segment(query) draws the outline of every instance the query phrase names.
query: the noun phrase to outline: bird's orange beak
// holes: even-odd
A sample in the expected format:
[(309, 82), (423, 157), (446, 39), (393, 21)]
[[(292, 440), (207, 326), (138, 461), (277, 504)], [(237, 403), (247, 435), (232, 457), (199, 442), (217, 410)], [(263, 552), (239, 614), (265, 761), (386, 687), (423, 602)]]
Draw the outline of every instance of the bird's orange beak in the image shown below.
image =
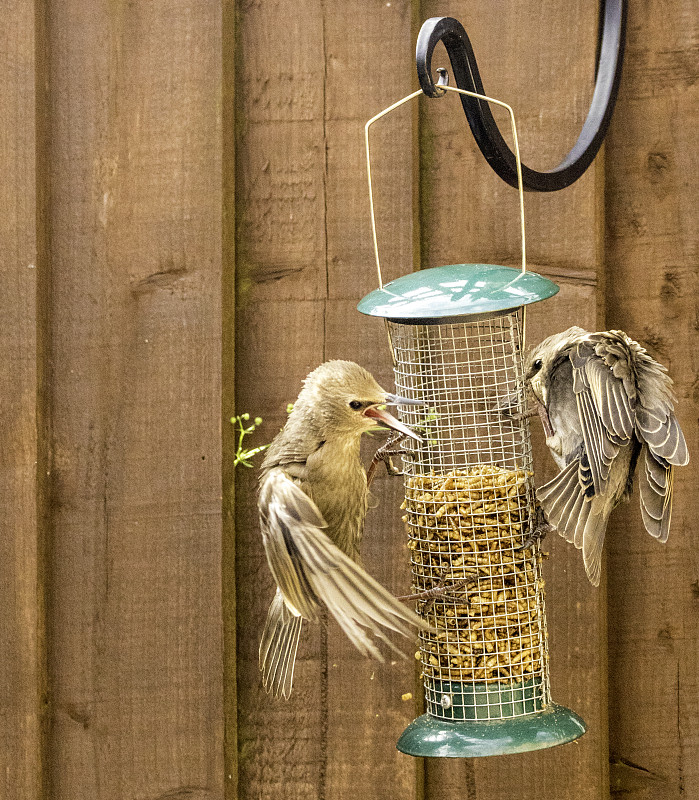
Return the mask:
[[(422, 438), (410, 428), (398, 420), (381, 406), (368, 406), (364, 412), (365, 416), (377, 421), (379, 425), (393, 429), (417, 441), (421, 442)], [(390, 396), (389, 402), (404, 404), (413, 404), (416, 402), (394, 396)]]

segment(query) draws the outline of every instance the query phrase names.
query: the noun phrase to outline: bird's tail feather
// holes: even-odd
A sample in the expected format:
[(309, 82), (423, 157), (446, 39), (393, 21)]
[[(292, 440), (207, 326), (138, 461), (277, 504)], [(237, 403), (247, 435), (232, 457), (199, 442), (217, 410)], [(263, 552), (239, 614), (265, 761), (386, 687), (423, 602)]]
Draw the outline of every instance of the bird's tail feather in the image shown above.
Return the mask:
[(574, 460), (551, 480), (536, 490), (536, 496), (542, 507), (547, 521), (570, 543), (574, 543), (577, 548), (582, 548), (582, 535), (589, 508), (585, 504), (585, 497), (578, 477), (579, 469), (579, 460)]
[(584, 529), (582, 550), (585, 569), (589, 580), (595, 586), (599, 586), (601, 574), (601, 567), (603, 547), (609, 513), (593, 513), (591, 501), (585, 501), (591, 510), (587, 518)]
[(302, 617), (294, 615), (285, 604), (282, 592), (278, 588), (269, 609), (259, 648), (259, 659), (264, 689), (277, 697), (282, 696), (287, 700), (291, 693), (296, 655), (302, 624)]
[(586, 497), (579, 479), (579, 460), (574, 460), (554, 478), (536, 491), (537, 498), (543, 509), (547, 521), (567, 540), (583, 551), (583, 561), (588, 578), (594, 586), (598, 586), (600, 581), (602, 552), (608, 518), (610, 509), (593, 501), (593, 499)]

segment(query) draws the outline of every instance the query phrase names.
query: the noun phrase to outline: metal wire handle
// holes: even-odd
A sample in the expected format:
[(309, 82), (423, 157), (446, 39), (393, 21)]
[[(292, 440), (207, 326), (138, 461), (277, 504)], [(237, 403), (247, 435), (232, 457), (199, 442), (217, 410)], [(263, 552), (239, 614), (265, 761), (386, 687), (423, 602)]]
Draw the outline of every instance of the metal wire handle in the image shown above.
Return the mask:
[[(485, 95), (448, 85), (448, 76), (445, 69), (439, 68), (440, 77), (436, 88), (440, 96), (449, 91), (498, 105), (508, 111), (511, 123), (514, 148), (515, 170), (517, 177), (517, 187), (519, 191), (521, 242), (522, 263), (521, 274), (526, 273), (526, 250), (524, 204), (524, 187), (516, 124), (514, 112), (511, 106), (504, 102)], [(423, 89), (414, 92), (387, 107), (369, 120), (365, 125), (365, 142), (370, 210), (374, 251), (377, 269), (379, 288), (383, 288), (383, 283), (378, 245), (371, 173), (371, 164), (369, 130), (374, 123), (407, 102), (423, 94)]]
[[(416, 52), (417, 69), (422, 91), (431, 98), (443, 96), (439, 82), (435, 85), (431, 73), (431, 61), (434, 49), (439, 41), (443, 42), (449, 56), (457, 86), (468, 91), (460, 100), (473, 134), (483, 155), (496, 173), (511, 186), (516, 187), (519, 182), (519, 165), (515, 168), (515, 157), (502, 136), (487, 104), (480, 101), (479, 97), (484, 91), (472, 46), (464, 28), (458, 20), (450, 17), (433, 17), (424, 23), (418, 36)], [(582, 175), (594, 159), (602, 144), (611, 119), (621, 78), (627, 13), (627, 0), (601, 0), (602, 6), (595, 88), (587, 116), (576, 143), (560, 164), (550, 171), (538, 172), (524, 165), (522, 169), (525, 189), (532, 191), (555, 191), (569, 186)]]

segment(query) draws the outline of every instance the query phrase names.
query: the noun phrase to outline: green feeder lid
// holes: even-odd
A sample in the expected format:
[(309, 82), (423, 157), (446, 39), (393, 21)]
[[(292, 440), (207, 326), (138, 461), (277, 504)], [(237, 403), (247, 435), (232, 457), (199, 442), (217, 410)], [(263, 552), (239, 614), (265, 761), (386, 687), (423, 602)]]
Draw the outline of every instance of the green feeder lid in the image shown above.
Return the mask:
[(559, 292), (559, 286), (539, 274), (506, 266), (483, 264), (454, 264), (414, 272), (403, 276), (366, 295), (358, 304), (358, 310), (365, 314), (407, 324), (437, 324), (499, 316), (521, 306), (549, 298)]

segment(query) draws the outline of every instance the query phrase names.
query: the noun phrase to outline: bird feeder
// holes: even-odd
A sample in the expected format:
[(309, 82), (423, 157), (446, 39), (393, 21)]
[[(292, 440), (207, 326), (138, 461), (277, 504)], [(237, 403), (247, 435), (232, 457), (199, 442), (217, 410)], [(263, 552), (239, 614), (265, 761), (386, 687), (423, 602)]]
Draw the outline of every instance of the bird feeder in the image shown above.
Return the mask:
[(521, 550), (537, 523), (528, 420), (525, 416), (522, 341), (524, 306), (554, 295), (559, 287), (542, 276), (509, 267), (483, 264), (456, 264), (405, 275), (368, 295), (359, 303), (359, 311), (387, 319), (394, 357), (395, 384), (400, 394), (425, 405), (399, 407), (402, 420), (422, 434), (422, 443), (406, 443), (404, 505), (414, 590), (423, 595), (416, 609), (433, 630), (420, 633), (419, 656), (422, 668), (427, 712), (411, 723), (400, 738), (397, 749), (414, 756), (476, 756), (523, 752), (571, 741), (584, 733), (585, 725), (575, 713), (552, 702), (549, 688), (548, 643), (538, 540)]
[[(572, 711), (551, 701), (549, 679), (548, 642), (539, 542), (534, 535), (538, 524), (529, 425), (526, 411), (523, 357), (526, 306), (552, 297), (559, 289), (553, 282), (526, 269), (523, 190), (552, 191), (572, 183), (589, 165), (604, 136), (618, 86), (625, 5), (621, 0), (611, 0), (606, 6), (601, 58), (614, 63), (599, 71), (592, 108), (575, 149), (556, 169), (540, 174), (521, 165), (513, 110), (508, 105), (485, 96), (467, 35), (456, 19), (435, 17), (424, 24), (418, 39), (418, 71), (422, 88), (385, 109), (366, 123), (365, 135), (370, 202), (379, 288), (360, 300), (359, 311), (386, 320), (398, 394), (422, 404), (398, 407), (401, 420), (422, 434), (422, 442), (406, 441), (404, 454), (405, 516), (417, 610), (431, 628), (420, 632), (418, 656), (424, 683), (426, 713), (412, 722), (398, 739), (398, 750), (414, 756), (482, 756), (531, 751), (569, 742), (585, 733), (585, 723)], [(479, 145), (498, 175), (519, 188), (522, 247), (522, 268), (479, 263), (450, 265), (417, 271), (383, 285), (376, 234), (369, 148), (369, 126), (421, 93), (437, 98), (450, 91), (458, 93)], [(432, 50), (443, 39), (457, 78), (457, 87), (450, 86), (444, 69), (436, 86), (429, 73)], [(511, 117), (514, 151), (508, 149), (488, 109), (488, 102), (504, 107)]]

